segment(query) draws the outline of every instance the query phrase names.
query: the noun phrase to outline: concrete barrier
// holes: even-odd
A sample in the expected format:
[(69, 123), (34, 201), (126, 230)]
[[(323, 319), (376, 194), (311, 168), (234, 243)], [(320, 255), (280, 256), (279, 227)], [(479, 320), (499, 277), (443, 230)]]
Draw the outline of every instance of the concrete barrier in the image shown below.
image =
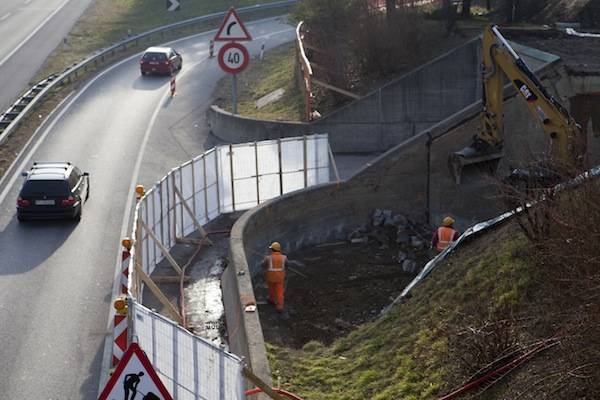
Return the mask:
[(224, 110), (214, 104), (207, 112), (207, 120), (210, 131), (220, 139), (230, 143), (239, 143), (250, 142), (287, 137), (308, 135), (311, 127), (306, 123), (262, 120), (233, 114)]

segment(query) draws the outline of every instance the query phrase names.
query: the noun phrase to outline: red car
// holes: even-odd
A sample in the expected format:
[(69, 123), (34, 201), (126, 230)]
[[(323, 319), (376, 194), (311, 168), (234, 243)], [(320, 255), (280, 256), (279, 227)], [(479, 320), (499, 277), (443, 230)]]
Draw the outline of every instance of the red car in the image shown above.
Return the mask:
[(140, 69), (142, 75), (151, 74), (156, 74), (171, 75), (182, 69), (182, 56), (172, 48), (168, 47), (149, 47), (144, 53), (140, 61)]

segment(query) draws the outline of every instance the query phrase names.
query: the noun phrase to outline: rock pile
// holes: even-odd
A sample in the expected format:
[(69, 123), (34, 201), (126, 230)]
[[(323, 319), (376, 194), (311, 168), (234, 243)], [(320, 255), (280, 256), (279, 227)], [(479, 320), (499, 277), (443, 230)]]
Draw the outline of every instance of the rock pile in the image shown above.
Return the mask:
[(412, 274), (417, 272), (418, 263), (417, 259), (428, 258), (427, 255), (431, 233), (430, 229), (426, 226), (415, 223), (403, 215), (400, 214), (394, 215), (391, 210), (386, 210), (376, 209), (373, 214), (370, 222), (353, 230), (348, 236), (349, 243), (357, 245), (379, 243), (379, 250), (386, 251), (385, 250), (398, 252), (391, 258), (401, 266), (404, 271)]

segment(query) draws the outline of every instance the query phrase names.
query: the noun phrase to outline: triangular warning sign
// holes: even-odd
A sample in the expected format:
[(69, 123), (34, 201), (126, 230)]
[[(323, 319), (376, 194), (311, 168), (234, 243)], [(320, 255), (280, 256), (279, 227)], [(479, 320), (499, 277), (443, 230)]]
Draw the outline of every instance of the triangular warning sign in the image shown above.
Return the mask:
[(107, 383), (98, 400), (118, 400), (134, 398), (138, 398), (146, 400), (174, 400), (162, 383), (147, 357), (140, 347), (136, 343), (132, 343), (124, 354), (115, 371)]
[(228, 13), (225, 17), (214, 39), (216, 41), (251, 41), (252, 39), (249, 33), (233, 7), (230, 8)]

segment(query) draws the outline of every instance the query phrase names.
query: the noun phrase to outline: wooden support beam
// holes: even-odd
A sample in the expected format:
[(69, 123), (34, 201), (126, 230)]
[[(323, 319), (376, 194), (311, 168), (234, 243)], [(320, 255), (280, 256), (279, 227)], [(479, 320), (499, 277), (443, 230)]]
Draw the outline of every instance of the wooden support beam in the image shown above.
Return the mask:
[(144, 219), (139, 218), (142, 226), (146, 231), (151, 238), (152, 238), (163, 254), (175, 271), (180, 275), (182, 274), (182, 269), (173, 258), (170, 254), (168, 249), (160, 242), (150, 227), (142, 220)]
[[(182, 204), (192, 219), (193, 222), (196, 228), (201, 234), (206, 239), (208, 235), (202, 226), (198, 221), (195, 216), (195, 215), (187, 203), (180, 191), (176, 185), (174, 185), (175, 194), (178, 196)], [(209, 244), (213, 245), (212, 241), (209, 240), (211, 239), (207, 239)]]
[(168, 312), (173, 318), (177, 323), (181, 325), (183, 323), (183, 319), (177, 310), (160, 289), (152, 279), (136, 264), (136, 273), (148, 287), (151, 291), (157, 298), (166, 308)]
[(244, 376), (263, 391), (267, 395), (271, 398), (275, 400), (285, 400), (283, 397), (274, 391), (263, 381), (245, 366), (242, 371)]
[(181, 244), (191, 244), (198, 245), (205, 244), (207, 241), (207, 239), (205, 238), (200, 239), (196, 238), (181, 238), (177, 237), (176, 239), (176, 243)]
[(325, 88), (341, 94), (350, 97), (354, 99), (360, 99), (361, 97), (355, 94), (345, 90), (313, 78), (312, 83)]

